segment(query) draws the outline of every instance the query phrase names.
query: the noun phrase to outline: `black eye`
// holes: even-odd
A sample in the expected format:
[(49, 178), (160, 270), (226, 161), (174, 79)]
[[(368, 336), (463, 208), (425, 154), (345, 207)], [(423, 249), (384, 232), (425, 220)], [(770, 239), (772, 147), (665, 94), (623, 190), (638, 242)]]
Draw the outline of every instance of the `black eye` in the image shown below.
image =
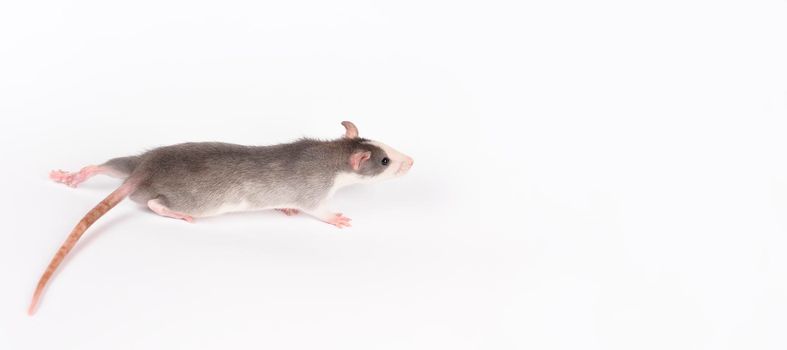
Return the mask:
[(388, 157), (384, 157), (381, 161), (382, 165), (387, 166), (389, 164), (390, 160)]

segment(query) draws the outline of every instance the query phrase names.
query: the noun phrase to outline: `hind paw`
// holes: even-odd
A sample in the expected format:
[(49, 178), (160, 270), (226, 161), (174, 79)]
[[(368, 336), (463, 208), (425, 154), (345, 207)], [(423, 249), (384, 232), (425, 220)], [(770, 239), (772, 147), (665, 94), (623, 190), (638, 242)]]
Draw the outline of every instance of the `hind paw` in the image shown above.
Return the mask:
[(54, 170), (50, 172), (49, 177), (54, 181), (65, 184), (71, 187), (76, 187), (83, 182), (92, 177), (99, 174), (105, 174), (113, 176), (121, 176), (118, 172), (108, 167), (91, 165), (83, 168), (77, 172), (69, 172), (61, 170)]
[(158, 199), (152, 199), (147, 202), (149, 208), (157, 214), (162, 216), (167, 217), (184, 220), (185, 221), (191, 223), (195, 220), (193, 217), (187, 214), (172, 210), (167, 207)]
[(54, 170), (49, 173), (49, 178), (56, 182), (65, 184), (70, 187), (75, 187), (79, 184), (85, 180), (83, 176), (79, 176), (81, 172), (77, 173), (73, 173), (60, 170)]

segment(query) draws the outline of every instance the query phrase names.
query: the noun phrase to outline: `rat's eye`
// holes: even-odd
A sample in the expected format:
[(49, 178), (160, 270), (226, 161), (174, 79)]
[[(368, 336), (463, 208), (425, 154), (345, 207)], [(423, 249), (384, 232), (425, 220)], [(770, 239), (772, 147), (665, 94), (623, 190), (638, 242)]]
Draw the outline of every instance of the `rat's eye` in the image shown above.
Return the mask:
[(388, 157), (384, 157), (381, 161), (382, 165), (387, 166), (389, 164), (390, 160)]

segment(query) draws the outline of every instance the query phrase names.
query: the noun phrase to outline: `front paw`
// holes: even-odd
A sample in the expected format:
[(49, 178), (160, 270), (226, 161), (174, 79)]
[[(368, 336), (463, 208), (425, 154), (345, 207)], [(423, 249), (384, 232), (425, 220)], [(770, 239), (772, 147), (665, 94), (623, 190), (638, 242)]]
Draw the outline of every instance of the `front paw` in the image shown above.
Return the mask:
[(342, 213), (336, 213), (338, 214), (334, 214), (330, 217), (325, 220), (324, 221), (335, 226), (339, 228), (350, 227), (352, 227), (350, 223), (351, 219), (342, 215)]

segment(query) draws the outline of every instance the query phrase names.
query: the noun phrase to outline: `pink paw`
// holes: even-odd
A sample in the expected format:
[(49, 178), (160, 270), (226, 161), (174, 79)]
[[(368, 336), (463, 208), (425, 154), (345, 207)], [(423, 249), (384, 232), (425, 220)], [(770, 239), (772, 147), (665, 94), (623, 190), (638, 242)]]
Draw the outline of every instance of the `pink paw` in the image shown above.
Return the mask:
[(337, 213), (330, 217), (326, 222), (335, 226), (339, 228), (350, 227), (352, 227), (350, 223), (351, 219), (342, 215), (341, 213)]
[(182, 213), (174, 211), (168, 209), (164, 209), (162, 213), (160, 213), (161, 215), (183, 220), (189, 223), (193, 223), (194, 219), (192, 216)]
[(53, 180), (57, 182), (65, 184), (71, 187), (77, 187), (83, 180), (81, 173), (72, 173), (61, 170), (54, 170), (50, 172), (49, 177)]
[(194, 219), (192, 216), (178, 212), (173, 211), (168, 209), (167, 209), (160, 213), (159, 212), (160, 215), (177, 219), (180, 219), (185, 221), (189, 223), (193, 223)]
[(287, 208), (284, 208), (280, 209), (275, 209), (283, 213), (288, 216), (292, 216), (297, 215), (301, 212), (297, 209)]

